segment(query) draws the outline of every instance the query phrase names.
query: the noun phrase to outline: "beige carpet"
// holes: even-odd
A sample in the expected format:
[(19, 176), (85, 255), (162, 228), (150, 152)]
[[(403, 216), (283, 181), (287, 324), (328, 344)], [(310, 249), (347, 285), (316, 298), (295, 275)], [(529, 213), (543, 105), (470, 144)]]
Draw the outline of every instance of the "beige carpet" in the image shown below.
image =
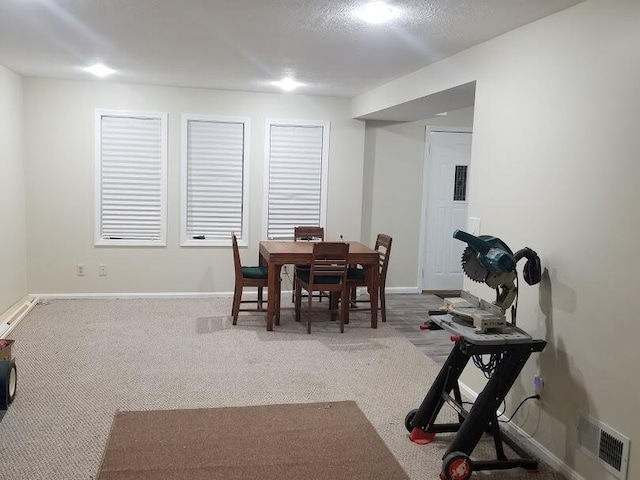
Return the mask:
[(324, 402), (316, 403), (199, 409), (120, 412), (116, 414), (99, 475), (97, 480), (384, 480), (408, 480), (407, 476), (382, 440), (354, 402)]
[[(282, 325), (273, 332), (266, 332), (263, 315), (242, 315), (234, 328), (229, 320), (230, 298), (187, 300), (67, 300), (36, 306), (12, 333), (19, 374), (17, 397), (0, 423), (0, 480), (88, 480), (96, 477), (115, 411), (209, 408), (354, 400), (412, 480), (437, 478), (448, 442), (445, 435), (423, 448), (410, 443), (403, 425), (405, 413), (419, 405), (439, 367), (391, 327), (381, 323), (377, 330), (369, 329), (367, 315), (356, 314), (342, 335), (335, 323), (322, 320), (319, 314), (312, 334), (307, 336), (304, 325), (295, 323), (290, 312), (283, 313)], [(532, 479), (531, 474), (516, 470), (481, 475), (491, 479)], [(562, 479), (544, 467), (535, 480)], [(442, 420), (454, 420), (453, 412), (447, 409)], [(483, 449), (477, 449), (473, 456), (483, 456)]]

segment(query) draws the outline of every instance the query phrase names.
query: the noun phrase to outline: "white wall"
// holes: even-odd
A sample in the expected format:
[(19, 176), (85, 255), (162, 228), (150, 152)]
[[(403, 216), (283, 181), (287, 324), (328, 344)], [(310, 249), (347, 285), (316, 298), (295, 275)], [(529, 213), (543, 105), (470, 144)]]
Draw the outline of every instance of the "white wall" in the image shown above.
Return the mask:
[(23, 86), (21, 77), (0, 65), (0, 233), (0, 304), (0, 315), (12, 305), (27, 294), (26, 259), (26, 233), (25, 210), (25, 172), (23, 158)]
[[(245, 264), (258, 264), (257, 249), (262, 230), (264, 141), (264, 118), (327, 120), (331, 122), (327, 232), (328, 238), (359, 239), (361, 234), (362, 185), (364, 122), (350, 119), (349, 100), (335, 98), (251, 93), (29, 78), (25, 80), (26, 152), (28, 176), (27, 194), (29, 291), (33, 293), (154, 292), (230, 292), (233, 288), (232, 248), (180, 247), (180, 114), (185, 113), (213, 114), (250, 117), (251, 123), (250, 166), (250, 246), (240, 252)], [(165, 248), (93, 247), (94, 193), (94, 112), (96, 108), (166, 111), (169, 115), (168, 224), (168, 242)], [(78, 263), (86, 264), (86, 277), (75, 276)], [(98, 277), (99, 263), (107, 263), (108, 276)]]
[(363, 214), (363, 241), (369, 244), (373, 244), (378, 233), (385, 233), (393, 237), (392, 251), (389, 263), (387, 286), (392, 288), (417, 291), (420, 263), (421, 238), (420, 234), (422, 202), (425, 190), (423, 169), (425, 164), (425, 136), (426, 126), (473, 127), (473, 108), (451, 112), (446, 116), (440, 116), (424, 120), (406, 123), (367, 121), (365, 140), (365, 162)]
[[(634, 443), (640, 439), (640, 418), (637, 413), (640, 383), (634, 380), (640, 357), (637, 341), (640, 336), (640, 312), (638, 239), (640, 235), (637, 207), (640, 202), (640, 54), (640, 2), (633, 0), (591, 0), (480, 45), (357, 98), (352, 106), (354, 114), (365, 114), (470, 81), (477, 80), (473, 140), (469, 214), (482, 219), (481, 233), (499, 236), (515, 249), (528, 245), (540, 253), (546, 274), (540, 287), (521, 286), (518, 323), (527, 331), (550, 342), (543, 354), (533, 356), (512, 390), (507, 410), (511, 412), (519, 400), (532, 392), (532, 377), (540, 371), (546, 382), (542, 400), (516, 417), (516, 422), (587, 480), (613, 478), (576, 448), (576, 418), (581, 410), (607, 423), (632, 439), (629, 479), (640, 478), (640, 457)], [(483, 384), (476, 370), (471, 366), (463, 379), (479, 392)], [(466, 288), (491, 299), (490, 289), (466, 283)]]

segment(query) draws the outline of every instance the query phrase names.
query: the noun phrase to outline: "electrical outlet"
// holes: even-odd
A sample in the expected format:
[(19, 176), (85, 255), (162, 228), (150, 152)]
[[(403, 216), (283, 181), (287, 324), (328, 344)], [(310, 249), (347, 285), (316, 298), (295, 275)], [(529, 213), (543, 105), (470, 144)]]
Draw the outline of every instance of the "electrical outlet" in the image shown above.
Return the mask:
[(541, 396), (544, 385), (544, 380), (542, 376), (536, 375), (538, 376), (534, 376), (533, 382), (535, 391), (536, 394)]
[(85, 274), (85, 265), (83, 264), (77, 264), (77, 275), (80, 276), (84, 276)]
[(99, 267), (99, 276), (107, 276), (107, 265), (105, 264), (100, 264)]
[(288, 274), (288, 272), (287, 265), (284, 265), (283, 268), (283, 272), (284, 274)]

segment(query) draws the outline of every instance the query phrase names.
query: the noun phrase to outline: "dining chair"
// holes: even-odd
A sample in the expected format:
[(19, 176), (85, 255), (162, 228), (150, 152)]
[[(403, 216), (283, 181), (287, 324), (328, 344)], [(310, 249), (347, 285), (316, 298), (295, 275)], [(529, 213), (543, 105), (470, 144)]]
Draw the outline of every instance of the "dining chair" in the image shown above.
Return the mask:
[(311, 262), (308, 270), (301, 269), (298, 273), (295, 292), (295, 319), (298, 323), (301, 319), (302, 289), (306, 290), (308, 294), (307, 299), (307, 332), (311, 334), (312, 311), (312, 295), (314, 291), (323, 291), (332, 293), (329, 304), (332, 320), (334, 319), (338, 309), (337, 292), (341, 296), (340, 333), (344, 333), (344, 324), (348, 313), (347, 260), (349, 249), (349, 244), (340, 242), (319, 242), (314, 244)]
[[(324, 227), (314, 226), (294, 226), (294, 242), (301, 241), (325, 241), (324, 231)], [(294, 265), (292, 284), (292, 302), (295, 302), (295, 290), (297, 271), (301, 269), (309, 270), (309, 265), (299, 264), (301, 265)], [(323, 296), (327, 296), (320, 292), (315, 296), (321, 301)]]
[[(375, 306), (381, 310), (382, 321), (386, 323), (386, 306), (385, 291), (387, 272), (391, 248), (392, 240), (390, 236), (383, 234), (378, 234), (374, 249), (379, 252), (379, 292), (380, 306)], [(354, 308), (357, 307), (357, 303), (365, 302), (369, 302), (370, 308), (357, 309), (360, 311), (369, 311), (374, 307), (371, 303), (370, 296), (368, 300), (357, 300), (357, 287), (363, 287), (367, 286), (365, 271), (363, 268), (349, 268), (347, 274), (347, 282), (350, 293), (350, 307)]]
[[(268, 287), (268, 268), (260, 266), (242, 266), (239, 251), (236, 234), (232, 232), (232, 240), (234, 261), (235, 279), (235, 283), (232, 312), (233, 321), (233, 325), (237, 324), (238, 313), (242, 311), (267, 311), (263, 306), (263, 288)], [(257, 300), (242, 300), (242, 296), (244, 287), (257, 287)], [(257, 308), (240, 308), (242, 303), (252, 303), (257, 304)], [(276, 308), (279, 308), (279, 302), (276, 297)]]

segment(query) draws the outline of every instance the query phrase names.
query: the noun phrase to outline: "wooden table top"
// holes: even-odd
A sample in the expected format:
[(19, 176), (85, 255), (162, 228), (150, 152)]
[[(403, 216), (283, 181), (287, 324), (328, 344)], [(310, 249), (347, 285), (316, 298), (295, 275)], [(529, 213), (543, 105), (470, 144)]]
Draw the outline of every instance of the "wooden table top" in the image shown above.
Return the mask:
[[(266, 261), (282, 261), (285, 263), (295, 263), (311, 256), (313, 249), (314, 242), (300, 241), (260, 241), (260, 255), (264, 257)], [(379, 252), (364, 244), (357, 242), (344, 242), (349, 244), (349, 254), (348, 259), (356, 263), (374, 263), (378, 262)]]

